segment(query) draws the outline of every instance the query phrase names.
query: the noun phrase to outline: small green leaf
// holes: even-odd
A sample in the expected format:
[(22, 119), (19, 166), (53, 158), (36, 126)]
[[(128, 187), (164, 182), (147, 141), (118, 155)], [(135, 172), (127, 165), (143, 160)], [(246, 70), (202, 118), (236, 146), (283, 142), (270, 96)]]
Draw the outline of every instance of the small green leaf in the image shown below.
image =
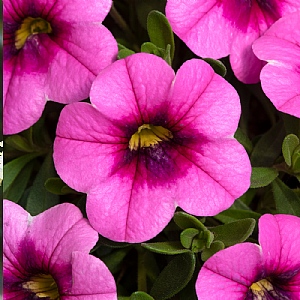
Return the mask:
[(56, 176), (56, 172), (53, 164), (52, 153), (50, 152), (46, 157), (34, 181), (27, 199), (26, 210), (33, 216), (38, 214), (55, 205), (59, 203), (59, 197), (47, 191), (44, 185), (46, 180), (50, 177)]
[(11, 135), (13, 136), (9, 136), (5, 139), (5, 143), (9, 145), (15, 149), (16, 149), (23, 152), (33, 152), (34, 150), (25, 138), (19, 135)]
[(288, 214), (293, 215), (300, 216), (300, 199), (296, 194), (279, 179), (277, 177), (272, 183), (272, 185), (273, 193), (276, 205), (276, 209), (277, 213), (284, 214)]
[(64, 195), (72, 193), (78, 193), (72, 189), (63, 182), (60, 178), (56, 177), (54, 178), (48, 178), (45, 183), (45, 188), (50, 192), (57, 195)]
[(298, 173), (300, 173), (300, 145), (298, 145), (294, 150), (292, 157), (292, 168), (293, 172), (297, 174)]
[(158, 11), (154, 10), (149, 13), (147, 20), (147, 29), (149, 37), (151, 42), (156, 45), (156, 46), (165, 50), (167, 49), (167, 45), (169, 44), (171, 48), (170, 53), (171, 61), (173, 60), (174, 56), (175, 47), (174, 38), (173, 32), (169, 23), (165, 15)]
[(211, 58), (204, 58), (203, 60), (207, 62), (214, 70), (217, 74), (223, 77), (225, 77), (227, 70), (225, 66), (220, 60), (216, 60)]
[(277, 170), (272, 168), (262, 167), (254, 167), (252, 168), (251, 181), (251, 188), (257, 188), (264, 187), (270, 184), (274, 179), (278, 177), (279, 174)]
[(118, 55), (118, 59), (122, 59), (127, 57), (135, 53), (135, 52), (129, 49), (126, 48), (124, 49), (119, 50)]
[(261, 136), (261, 137), (254, 147), (250, 157), (252, 167), (271, 167), (276, 159), (278, 158), (281, 152), (283, 138), (285, 133), (282, 120), (274, 125), (271, 129)]
[(135, 292), (130, 296), (130, 300), (156, 300), (148, 294), (144, 292), (138, 291), (139, 292)]
[(244, 242), (252, 233), (255, 227), (256, 222), (255, 219), (250, 218), (246, 218), (244, 219), (243, 219), (228, 223), (224, 225), (217, 226), (209, 229), (211, 230), (209, 231), (213, 232), (215, 241), (218, 240), (223, 242), (226, 247), (234, 245), (238, 243)]
[(190, 249), (192, 245), (193, 239), (199, 234), (199, 230), (194, 228), (188, 228), (183, 231), (182, 231), (180, 235), (180, 239), (181, 243), (185, 248)]
[(233, 222), (237, 220), (248, 218), (252, 218), (256, 220), (257, 220), (260, 218), (261, 214), (258, 213), (253, 211), (248, 210), (234, 209), (229, 209), (222, 212), (215, 216), (213, 217), (216, 219), (224, 223), (228, 223)]
[(174, 255), (184, 253), (190, 251), (187, 249), (183, 248), (182, 244), (178, 241), (173, 241), (175, 242), (169, 241), (167, 242), (145, 243), (142, 243), (141, 246), (142, 246), (150, 251), (161, 254)]
[(195, 217), (188, 214), (184, 212), (176, 212), (173, 218), (175, 223), (182, 229), (191, 228), (195, 228), (200, 230), (198, 231), (202, 231), (206, 230), (206, 227)]
[(39, 156), (39, 154), (35, 153), (31, 153), (33, 154), (27, 154), (19, 157), (11, 161), (4, 165), (3, 171), (5, 175), (4, 177), (3, 184), (3, 192), (5, 192), (10, 186), (14, 181), (20, 172), (30, 161)]
[(16, 202), (14, 203), (18, 203), (22, 196), (26, 188), (30, 178), (35, 163), (34, 161), (30, 161), (20, 172), (17, 176), (13, 182), (9, 187), (3, 194), (4, 198)]
[(211, 247), (209, 248), (204, 249), (201, 253), (201, 259), (202, 261), (206, 261), (208, 259), (216, 253), (221, 250), (225, 248), (225, 246), (223, 242), (219, 241), (214, 241), (211, 245)]
[(141, 48), (141, 52), (152, 54), (154, 54), (160, 57), (164, 58), (165, 54), (165, 50), (161, 48), (157, 47), (157, 46), (150, 42), (146, 42), (142, 44)]
[(195, 268), (195, 255), (191, 251), (177, 256), (172, 260), (169, 263), (162, 271), (154, 283), (151, 290), (150, 295), (156, 300), (162, 300), (169, 299), (183, 289), (191, 279), (193, 275)]
[(292, 164), (292, 156), (294, 151), (299, 144), (299, 139), (296, 135), (292, 134), (288, 134), (290, 135), (286, 136), (283, 142), (282, 146), (282, 150), (283, 156), (287, 165), (290, 167)]
[(234, 135), (234, 137), (246, 150), (248, 154), (250, 154), (253, 148), (253, 147), (252, 143), (248, 137), (242, 130), (243, 129), (238, 128)]

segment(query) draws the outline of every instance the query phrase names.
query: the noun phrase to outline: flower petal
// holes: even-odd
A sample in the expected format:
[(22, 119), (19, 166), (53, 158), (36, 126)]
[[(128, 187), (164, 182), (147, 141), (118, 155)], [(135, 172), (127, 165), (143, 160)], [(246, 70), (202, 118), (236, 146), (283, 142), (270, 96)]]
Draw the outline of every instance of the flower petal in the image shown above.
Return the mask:
[(245, 299), (248, 289), (254, 281), (255, 282), (261, 273), (261, 250), (258, 245), (250, 243), (245, 243), (241, 244), (237, 244), (231, 247), (225, 249), (218, 252), (206, 261), (200, 270), (196, 284), (196, 292), (199, 299), (208, 300), (219, 300), (220, 298), (226, 300)]
[(63, 299), (77, 300), (117, 300), (116, 285), (114, 279), (112, 275), (104, 263), (99, 259), (91, 255), (85, 253), (77, 252), (72, 252), (72, 288), (70, 292), (63, 295)]
[(192, 124), (193, 129), (199, 132), (199, 134), (212, 139), (218, 139), (219, 137), (232, 136), (237, 128), (241, 112), (239, 96), (232, 86), (227, 83), (223, 78), (216, 74), (210, 66), (202, 60), (193, 59), (184, 63), (177, 72), (176, 77), (168, 98), (168, 115), (171, 116), (169, 123), (170, 128), (174, 127), (184, 131), (186, 126)]
[(291, 273), (295, 271), (299, 272), (300, 260), (299, 252), (300, 246), (300, 218), (292, 215), (274, 215), (266, 214), (261, 217), (259, 221), (259, 242), (262, 248), (263, 254), (263, 258), (266, 270), (270, 274), (276, 274), (281, 275), (285, 273)]
[[(246, 192), (250, 185), (251, 166), (245, 149), (235, 140), (224, 139), (213, 142), (200, 142), (197, 144), (179, 147), (178, 151), (182, 156), (187, 158), (190, 162), (186, 176), (182, 178), (177, 190), (177, 203), (181, 208), (190, 213), (200, 216), (214, 215), (230, 207), (236, 199)], [(177, 164), (183, 164), (183, 162), (177, 162)]]
[(26, 237), (26, 233), (29, 225), (30, 225), (32, 218), (22, 207), (8, 200), (4, 200), (3, 205), (3, 232), (3, 264), (4, 272), (8, 272), (15, 276), (19, 276), (25, 273), (24, 267), (18, 259), (16, 255), (19, 251), (21, 241)]
[(88, 253), (98, 240), (98, 235), (83, 217), (79, 209), (72, 204), (64, 203), (51, 208), (34, 217), (27, 236), (27, 240), (32, 240), (34, 245), (35, 251), (41, 254), (39, 257), (36, 257), (37, 264), (46, 270), (54, 268), (54, 272), (58, 268), (60, 264), (71, 262), (71, 255), (72, 251), (82, 251)]
[(90, 96), (92, 104), (96, 106), (99, 111), (108, 118), (117, 121), (125, 123), (128, 118), (131, 122), (135, 119), (139, 127), (144, 123), (149, 123), (150, 119), (155, 117), (157, 110), (165, 100), (174, 76), (174, 72), (166, 62), (157, 56), (143, 53), (139, 53), (118, 61), (108, 67), (100, 73), (93, 83), (91, 90)]

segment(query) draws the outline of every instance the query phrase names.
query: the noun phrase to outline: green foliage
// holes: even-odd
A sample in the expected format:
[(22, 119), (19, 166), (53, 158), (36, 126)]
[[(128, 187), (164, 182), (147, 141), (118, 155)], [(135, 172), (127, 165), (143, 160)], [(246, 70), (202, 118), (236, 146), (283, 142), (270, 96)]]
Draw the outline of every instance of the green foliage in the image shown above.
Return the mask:
[(174, 255), (184, 253), (190, 251), (187, 249), (185, 249), (179, 241), (173, 241), (175, 242), (169, 241), (165, 242), (147, 243), (142, 243), (141, 246), (142, 246), (150, 251), (157, 253), (162, 254)]
[(211, 58), (204, 58), (203, 60), (207, 62), (214, 70), (217, 74), (223, 77), (225, 77), (227, 70), (225, 66), (220, 60), (216, 60)]
[(181, 254), (172, 259), (166, 267), (162, 271), (159, 275), (157, 279), (154, 283), (150, 292), (150, 295), (156, 300), (162, 300), (169, 299), (183, 289), (191, 279), (193, 275), (196, 261), (195, 256), (192, 252), (186, 252), (188, 253)]
[(148, 294), (147, 293), (138, 291), (138, 292), (133, 293), (130, 297), (130, 300), (156, 300)]
[(272, 168), (260, 167), (254, 167), (252, 168), (251, 183), (251, 188), (258, 188), (266, 186), (270, 184), (270, 183), (277, 178), (279, 174), (277, 170)]

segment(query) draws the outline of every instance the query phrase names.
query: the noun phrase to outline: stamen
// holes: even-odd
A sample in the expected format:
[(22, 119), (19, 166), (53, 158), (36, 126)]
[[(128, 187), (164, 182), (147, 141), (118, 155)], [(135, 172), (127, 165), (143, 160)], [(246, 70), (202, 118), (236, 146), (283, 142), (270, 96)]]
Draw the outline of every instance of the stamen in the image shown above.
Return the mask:
[(55, 281), (51, 275), (49, 274), (39, 274), (39, 275), (31, 277), (29, 281), (23, 283), (22, 287), (30, 291), (40, 298), (48, 298), (51, 300), (59, 300), (60, 298), (57, 285)]
[(129, 149), (132, 150), (138, 150), (139, 148), (152, 147), (153, 147), (163, 141), (169, 141), (173, 136), (171, 132), (167, 129), (161, 126), (156, 126), (149, 124), (143, 124), (143, 125), (139, 127), (137, 132), (132, 135), (130, 140), (129, 143)]
[(15, 32), (15, 46), (17, 50), (21, 49), (24, 45), (28, 37), (35, 34), (42, 33), (51, 33), (52, 29), (50, 23), (45, 20), (41, 18), (36, 18), (28, 17), (23, 20), (23, 21), (20, 28)]
[(265, 279), (263, 279), (259, 281), (254, 283), (250, 286), (249, 291), (251, 294), (253, 299), (258, 300), (263, 300), (268, 299), (271, 297), (273, 299), (284, 300), (288, 300), (289, 298), (284, 295), (283, 295), (275, 288), (274, 287), (269, 278)]

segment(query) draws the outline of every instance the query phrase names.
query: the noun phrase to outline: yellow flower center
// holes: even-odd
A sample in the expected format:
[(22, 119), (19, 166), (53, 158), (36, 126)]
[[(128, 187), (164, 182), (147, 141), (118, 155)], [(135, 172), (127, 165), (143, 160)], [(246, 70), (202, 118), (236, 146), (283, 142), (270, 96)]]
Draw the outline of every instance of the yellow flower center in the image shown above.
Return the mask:
[(267, 279), (263, 279), (259, 281), (254, 283), (250, 286), (250, 288), (252, 292), (256, 297), (255, 299), (261, 300), (265, 299), (265, 294), (266, 296), (269, 292), (274, 290), (273, 287), (273, 285)]
[(132, 135), (129, 142), (129, 149), (132, 150), (138, 150), (139, 148), (152, 147), (153, 147), (163, 141), (169, 141), (173, 136), (171, 132), (167, 129), (161, 126), (156, 126), (149, 124), (143, 124), (143, 125), (139, 127), (137, 132)]
[(42, 33), (51, 33), (52, 29), (49, 23), (45, 20), (41, 18), (36, 18), (28, 17), (23, 20), (23, 21), (20, 28), (15, 32), (15, 46), (17, 50), (21, 49), (24, 45), (28, 37), (35, 34)]
[(49, 274), (39, 274), (39, 275), (31, 277), (30, 280), (22, 284), (22, 287), (32, 292), (37, 296), (40, 298), (48, 298), (51, 300), (59, 300), (60, 298), (57, 285), (55, 281), (51, 275)]

